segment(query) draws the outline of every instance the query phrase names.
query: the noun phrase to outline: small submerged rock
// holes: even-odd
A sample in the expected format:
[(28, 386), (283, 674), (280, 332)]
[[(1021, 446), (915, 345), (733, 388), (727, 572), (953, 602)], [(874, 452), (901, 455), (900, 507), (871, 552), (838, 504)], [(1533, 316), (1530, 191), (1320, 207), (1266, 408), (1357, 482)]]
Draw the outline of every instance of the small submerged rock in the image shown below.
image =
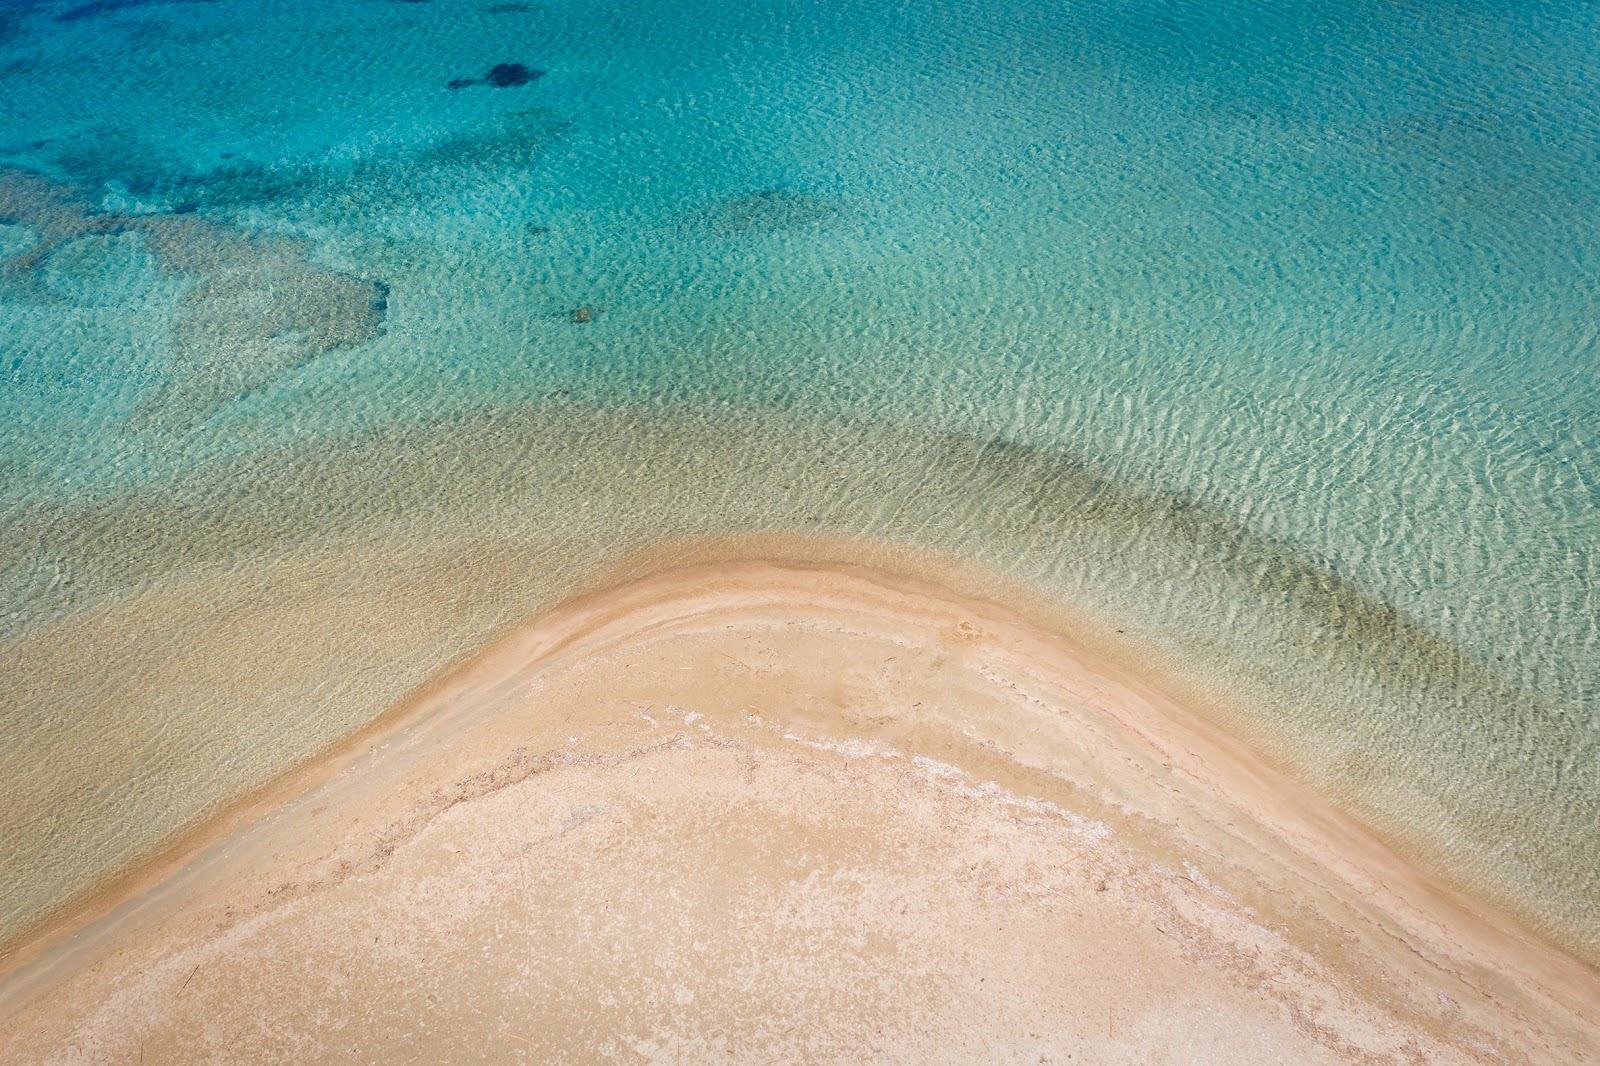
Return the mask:
[(571, 321), (576, 324), (584, 324), (592, 321), (596, 312), (594, 308), (587, 306), (582, 306), (571, 312)]
[(482, 78), (459, 78), (449, 81), (448, 86), (452, 91), (477, 85), (485, 85), (496, 88), (516, 87), (528, 84), (543, 77), (546, 73), (543, 69), (532, 68), (520, 63), (503, 63), (494, 65)]
[(484, 80), (487, 85), (498, 88), (520, 86), (542, 77), (545, 71), (533, 69), (519, 63), (498, 64), (491, 68)]

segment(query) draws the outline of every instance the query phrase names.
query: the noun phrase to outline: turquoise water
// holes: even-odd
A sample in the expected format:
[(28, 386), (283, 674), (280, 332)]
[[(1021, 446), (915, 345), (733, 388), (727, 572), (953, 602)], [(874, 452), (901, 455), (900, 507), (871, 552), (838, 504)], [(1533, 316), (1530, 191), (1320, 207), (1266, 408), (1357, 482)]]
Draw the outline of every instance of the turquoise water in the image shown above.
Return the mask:
[[(0, 588), (5, 589), (0, 774), (17, 783), (0, 818), (0, 940), (201, 814), (352, 731), (430, 673), (634, 550), (674, 537), (770, 529), (856, 534), (973, 557), (1077, 603), (1217, 703), (1217, 718), (1450, 877), (1594, 961), (1600, 951), (1600, 8), (1583, 4), (1167, 3), (903, 5), (890, 0), (580, 4), (382, 0), (0, 3)], [(480, 82), (510, 62), (528, 68), (519, 85)]]

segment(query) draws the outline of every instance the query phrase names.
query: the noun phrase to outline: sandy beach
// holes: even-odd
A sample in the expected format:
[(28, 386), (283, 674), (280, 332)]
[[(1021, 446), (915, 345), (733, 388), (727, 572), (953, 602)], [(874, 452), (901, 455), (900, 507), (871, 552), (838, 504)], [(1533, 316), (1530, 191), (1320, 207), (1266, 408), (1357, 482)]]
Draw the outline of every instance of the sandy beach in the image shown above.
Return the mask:
[(430, 685), (358, 738), (232, 810), (7, 958), (0, 993), (0, 1059), (9, 1062), (402, 1061), (658, 1062), (1498, 1062), (1571, 1063), (1600, 1060), (1600, 976), (1421, 872), (1375, 837), (1204, 723), (1135, 661), (965, 586), (833, 562), (736, 559), (676, 565), (594, 592), (532, 622)]

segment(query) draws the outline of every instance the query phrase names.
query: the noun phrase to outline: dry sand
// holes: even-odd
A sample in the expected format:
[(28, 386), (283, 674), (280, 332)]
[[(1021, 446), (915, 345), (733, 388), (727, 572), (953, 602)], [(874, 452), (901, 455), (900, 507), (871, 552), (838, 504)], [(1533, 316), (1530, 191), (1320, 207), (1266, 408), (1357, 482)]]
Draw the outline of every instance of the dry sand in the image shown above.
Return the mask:
[(1162, 695), (1139, 668), (976, 596), (844, 564), (727, 561), (675, 568), (576, 601), (516, 633), (423, 692), (367, 734), (196, 834), (180, 849), (9, 958), (0, 996), (0, 1059), (9, 1062), (291, 1061), (1260, 1063), (1600, 1061), (1600, 977), (1432, 881), (1363, 830)]

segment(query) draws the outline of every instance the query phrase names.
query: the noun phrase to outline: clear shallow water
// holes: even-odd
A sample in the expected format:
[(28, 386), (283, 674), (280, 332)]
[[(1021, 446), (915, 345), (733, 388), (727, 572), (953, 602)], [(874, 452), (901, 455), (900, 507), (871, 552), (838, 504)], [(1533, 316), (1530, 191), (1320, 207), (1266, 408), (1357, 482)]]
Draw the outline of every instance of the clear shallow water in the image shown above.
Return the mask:
[[(202, 812), (353, 729), (425, 676), (626, 553), (666, 537), (775, 528), (859, 533), (968, 555), (1064, 594), (1233, 705), (1223, 721), (1454, 877), (1595, 960), (1600, 919), (1600, 439), (1600, 13), (1580, 5), (1425, 6), (1118, 3), (937, 9), (889, 4), (515, 4), (346, 0), (261, 6), (216, 2), (0, 5), (0, 400), (7, 678), (0, 769), (19, 784), (0, 822), (3, 934)], [(547, 72), (521, 86), (447, 88), (510, 61)]]

